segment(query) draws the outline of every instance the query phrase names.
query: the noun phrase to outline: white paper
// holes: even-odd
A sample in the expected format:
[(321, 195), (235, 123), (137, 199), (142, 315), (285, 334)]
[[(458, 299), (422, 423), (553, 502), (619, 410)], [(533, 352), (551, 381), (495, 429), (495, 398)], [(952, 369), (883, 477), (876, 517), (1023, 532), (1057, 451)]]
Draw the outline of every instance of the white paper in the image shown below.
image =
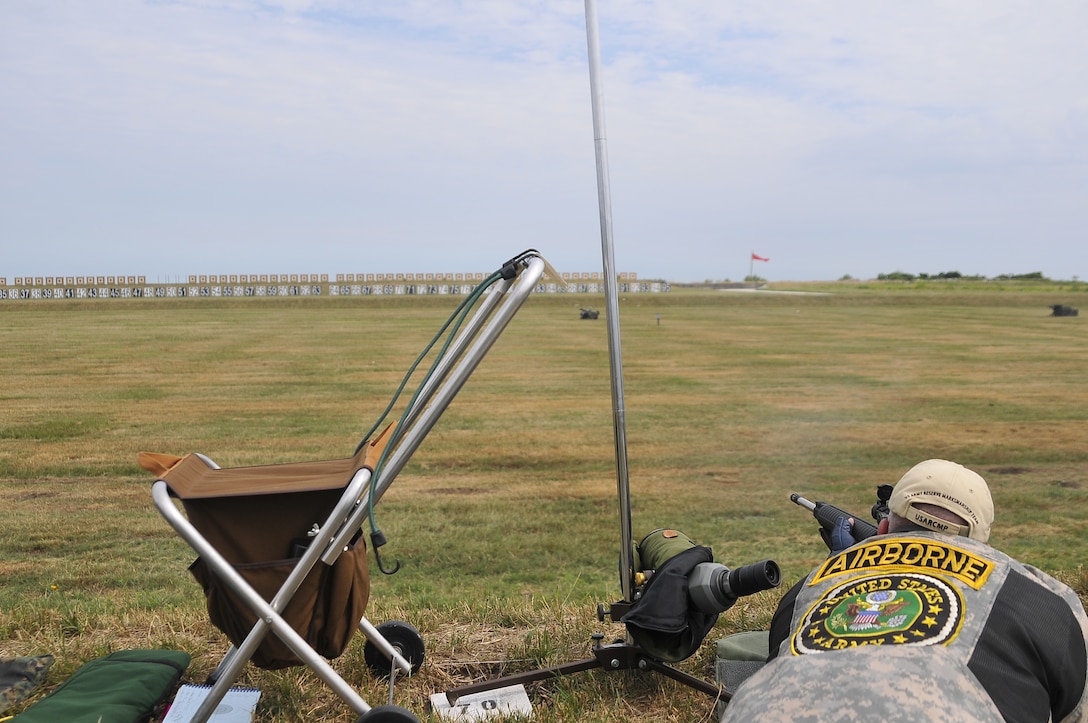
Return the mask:
[(432, 709), (443, 719), (459, 721), (476, 721), (505, 716), (516, 713), (532, 717), (533, 708), (523, 685), (514, 685), (462, 696), (458, 699), (456, 705), (450, 706), (445, 693), (434, 693), (430, 699)]
[[(230, 688), (209, 719), (209, 723), (252, 723), (253, 717), (261, 692), (254, 688)], [(211, 690), (210, 686), (202, 685), (184, 684), (180, 688), (162, 723), (189, 723), (203, 701)]]

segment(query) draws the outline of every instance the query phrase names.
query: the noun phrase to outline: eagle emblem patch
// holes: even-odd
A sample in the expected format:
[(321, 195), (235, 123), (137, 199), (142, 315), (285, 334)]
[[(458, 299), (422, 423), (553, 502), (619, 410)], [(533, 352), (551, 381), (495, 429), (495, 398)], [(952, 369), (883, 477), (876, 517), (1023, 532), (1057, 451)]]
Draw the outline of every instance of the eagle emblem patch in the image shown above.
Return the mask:
[(828, 591), (808, 610), (792, 640), (793, 654), (800, 654), (836, 650), (864, 645), (943, 645), (954, 639), (962, 623), (963, 601), (959, 591), (947, 583), (928, 575), (903, 573), (878, 575), (852, 580)]

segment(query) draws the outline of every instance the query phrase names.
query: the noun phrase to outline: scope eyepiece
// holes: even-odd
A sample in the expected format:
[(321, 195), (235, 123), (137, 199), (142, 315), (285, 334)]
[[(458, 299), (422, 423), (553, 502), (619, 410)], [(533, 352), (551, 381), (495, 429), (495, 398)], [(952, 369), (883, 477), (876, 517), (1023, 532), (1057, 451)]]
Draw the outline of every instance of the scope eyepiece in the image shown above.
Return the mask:
[(781, 572), (776, 562), (772, 560), (764, 560), (731, 570), (727, 578), (732, 592), (737, 597), (745, 596), (776, 587), (781, 583)]
[(688, 577), (689, 596), (695, 608), (706, 614), (714, 614), (723, 612), (731, 607), (739, 597), (752, 594), (779, 586), (782, 572), (774, 560), (765, 560), (731, 570), (720, 563), (699, 563)]

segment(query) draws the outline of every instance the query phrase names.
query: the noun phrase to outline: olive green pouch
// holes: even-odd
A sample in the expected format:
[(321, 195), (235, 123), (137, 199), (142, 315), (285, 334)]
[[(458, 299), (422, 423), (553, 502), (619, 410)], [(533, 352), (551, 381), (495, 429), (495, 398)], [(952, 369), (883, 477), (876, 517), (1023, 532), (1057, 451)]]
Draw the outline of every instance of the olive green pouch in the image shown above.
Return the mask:
[(157, 713), (160, 705), (174, 690), (190, 662), (189, 653), (170, 650), (123, 650), (88, 662), (49, 694), (14, 718), (14, 723), (99, 723), (143, 723)]

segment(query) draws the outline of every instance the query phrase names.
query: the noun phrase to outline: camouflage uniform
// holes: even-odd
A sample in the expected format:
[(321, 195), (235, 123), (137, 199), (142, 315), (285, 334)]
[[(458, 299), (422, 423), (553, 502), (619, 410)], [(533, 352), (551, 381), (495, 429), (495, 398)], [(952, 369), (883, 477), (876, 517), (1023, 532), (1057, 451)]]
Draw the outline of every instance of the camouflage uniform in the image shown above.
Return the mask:
[(1047, 575), (975, 540), (923, 531), (873, 537), (829, 558), (784, 596), (771, 626), (769, 664), (742, 685), (722, 721), (796, 721), (912, 720), (1088, 722), (1088, 618), (1074, 591)]
[(938, 648), (923, 653), (901, 646), (879, 650), (864, 647), (848, 649), (831, 655), (789, 656), (772, 661), (744, 683), (726, 709), (722, 722), (862, 723), (1001, 723), (1002, 717), (988, 696), (963, 674), (954, 657), (946, 649)]
[(8, 658), (0, 659), (0, 712), (24, 700), (44, 681), (47, 671), (54, 662), (54, 655), (46, 654), (41, 656)]

